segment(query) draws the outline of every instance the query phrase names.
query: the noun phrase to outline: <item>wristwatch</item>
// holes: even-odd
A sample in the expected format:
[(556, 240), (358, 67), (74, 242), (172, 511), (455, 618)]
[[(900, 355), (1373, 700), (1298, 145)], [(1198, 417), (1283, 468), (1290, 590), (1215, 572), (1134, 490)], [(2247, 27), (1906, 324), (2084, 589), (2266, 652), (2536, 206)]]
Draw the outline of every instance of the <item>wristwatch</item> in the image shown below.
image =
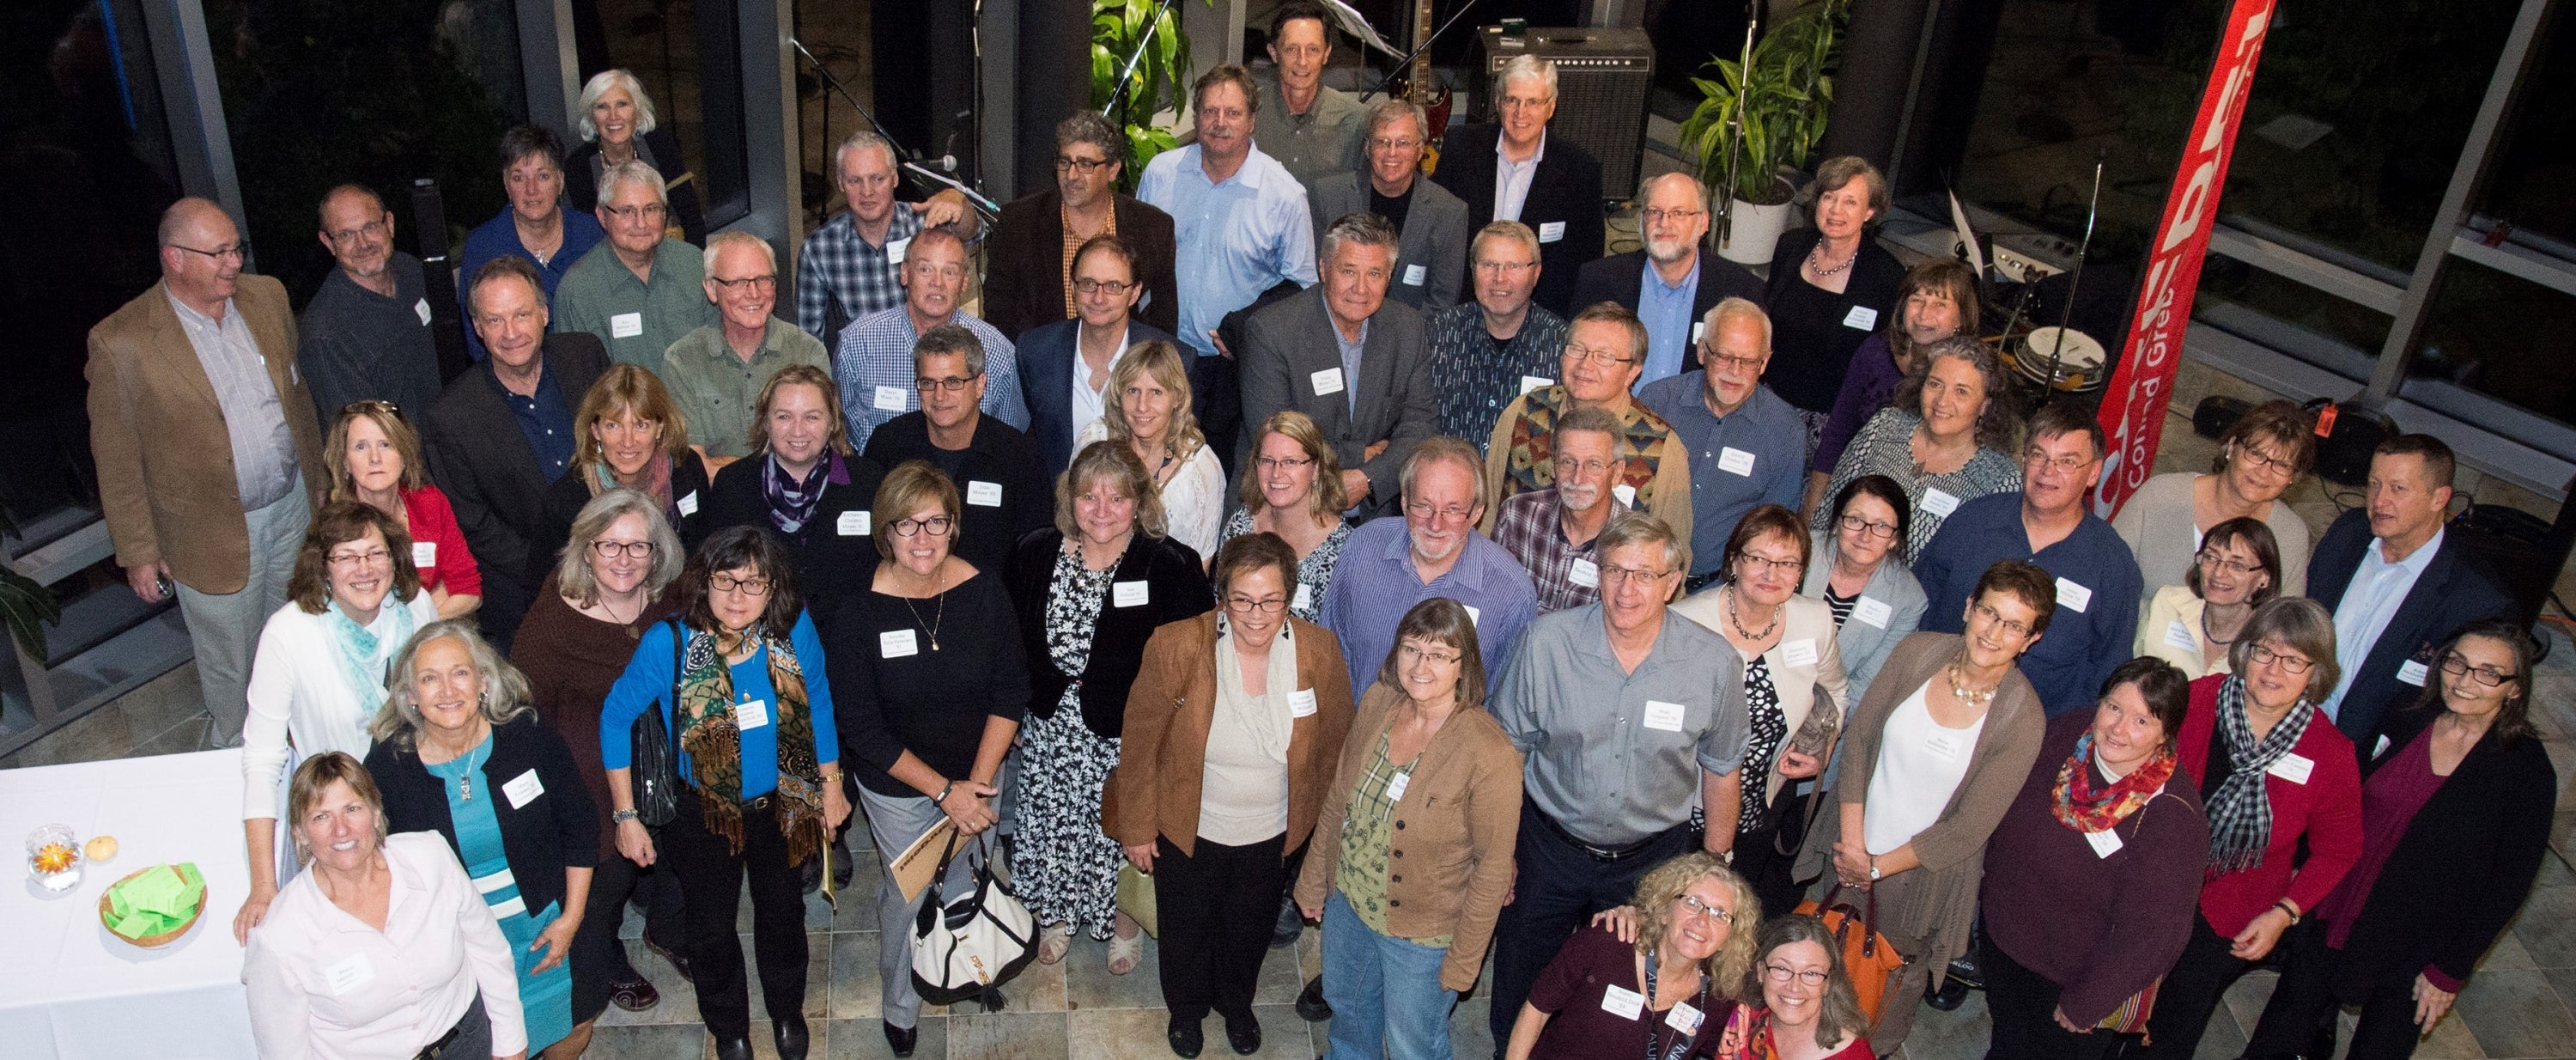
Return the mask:
[(612, 813), (612, 822), (618, 824), (638, 820), (640, 816), (638, 811), (631, 809), (617, 810)]

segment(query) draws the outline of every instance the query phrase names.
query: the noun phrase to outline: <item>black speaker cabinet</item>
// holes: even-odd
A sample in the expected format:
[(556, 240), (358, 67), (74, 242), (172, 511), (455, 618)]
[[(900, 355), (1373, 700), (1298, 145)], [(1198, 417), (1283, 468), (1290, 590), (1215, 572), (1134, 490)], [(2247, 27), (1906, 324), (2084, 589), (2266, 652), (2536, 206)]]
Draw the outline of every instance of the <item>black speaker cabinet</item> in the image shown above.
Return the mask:
[(1558, 74), (1558, 102), (1550, 127), (1550, 135), (1566, 137), (1590, 152), (1601, 163), (1603, 192), (1612, 199), (1627, 199), (1636, 191), (1645, 125), (1647, 100), (1654, 73), (1654, 45), (1643, 29), (1529, 28), (1517, 37), (1505, 37), (1501, 25), (1483, 26), (1477, 36), (1476, 70), (1483, 80), (1474, 86), (1477, 121), (1495, 121), (1496, 106), (1491, 80), (1506, 62), (1525, 53), (1553, 61)]

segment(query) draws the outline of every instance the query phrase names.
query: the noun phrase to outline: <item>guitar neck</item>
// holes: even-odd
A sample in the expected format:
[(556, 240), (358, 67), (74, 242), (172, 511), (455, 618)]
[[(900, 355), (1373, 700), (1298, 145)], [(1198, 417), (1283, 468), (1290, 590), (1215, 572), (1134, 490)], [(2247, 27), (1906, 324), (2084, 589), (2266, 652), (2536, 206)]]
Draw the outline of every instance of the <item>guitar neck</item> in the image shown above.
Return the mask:
[(1429, 49), (1424, 46), (1433, 32), (1433, 0), (1418, 0), (1412, 43), (1419, 51), (1414, 60), (1409, 77), (1409, 95), (1414, 101), (1428, 105), (1433, 94), (1432, 61)]

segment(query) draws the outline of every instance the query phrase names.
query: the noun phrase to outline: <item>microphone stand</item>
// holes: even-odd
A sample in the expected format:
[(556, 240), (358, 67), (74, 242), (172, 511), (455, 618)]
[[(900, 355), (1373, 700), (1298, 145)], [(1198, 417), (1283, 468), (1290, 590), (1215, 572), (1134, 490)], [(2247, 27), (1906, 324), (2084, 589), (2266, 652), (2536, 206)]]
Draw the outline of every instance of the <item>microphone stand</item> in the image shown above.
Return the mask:
[[(1712, 195), (1716, 215), (1713, 233), (1721, 246), (1731, 239), (1732, 206), (1736, 198), (1733, 193), (1737, 183), (1743, 133), (1744, 103), (1740, 93), (1729, 122), (1735, 133), (1729, 140), (1724, 185)], [(1752, 52), (1760, 16), (1748, 7), (1748, 22), (1739, 62), (1740, 82), (1749, 85)]]
[[(989, 199), (960, 181), (936, 172), (912, 161), (921, 157), (918, 153), (906, 150), (888, 129), (835, 78), (818, 58), (805, 47), (799, 39), (791, 37), (790, 43), (813, 67), (825, 85), (841, 98), (867, 121), (875, 133), (886, 141), (902, 168), (960, 191), (979, 214), (991, 218), (997, 218), (999, 208)], [(954, 169), (954, 155), (940, 156), (943, 166)]]
[(1366, 103), (1372, 97), (1384, 92), (1391, 83), (1405, 74), (1414, 61), (1434, 42), (1448, 31), (1479, 1), (1467, 0), (1439, 27), (1417, 44), (1414, 48), (1395, 63), (1392, 69), (1373, 87), (1359, 96), (1359, 102)]
[(2062, 353), (2075, 304), (2075, 300), (2097, 220), (2100, 188), (2107, 151), (2097, 158), (2091, 202), (2084, 236), (2079, 246), (2079, 254), (2072, 271), (2066, 302), (2050, 357), (2045, 387), (2052, 391), (2057, 387)]
[(1108, 117), (1114, 113), (1127, 91), (1127, 87), (1136, 67), (1151, 44), (1154, 36), (1153, 30), (1170, 7), (1173, 0), (1160, 0), (1152, 17), (1143, 23), (1144, 29), (1136, 46), (1123, 65), (1111, 99), (1101, 108), (1102, 117)]
[(902, 149), (893, 134), (833, 76), (825, 65), (796, 38), (791, 36), (790, 43), (813, 67), (826, 86), (841, 97), (849, 106), (863, 117), (878, 135), (894, 146), (898, 158), (905, 157), (911, 154)]

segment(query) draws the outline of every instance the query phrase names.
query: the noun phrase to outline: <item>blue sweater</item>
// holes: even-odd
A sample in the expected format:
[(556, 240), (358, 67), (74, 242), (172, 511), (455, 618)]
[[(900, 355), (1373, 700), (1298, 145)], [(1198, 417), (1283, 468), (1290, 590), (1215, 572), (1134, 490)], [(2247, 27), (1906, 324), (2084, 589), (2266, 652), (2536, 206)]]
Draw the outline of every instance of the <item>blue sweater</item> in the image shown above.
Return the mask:
[(2032, 562), (2058, 579), (2057, 609), (2045, 634), (2021, 657), (2020, 666), (2051, 717), (2095, 704), (2110, 672), (2131, 657), (2144, 583), (2131, 551), (2107, 522), (2089, 513), (2065, 539), (2033, 554), (2021, 517), (2022, 494), (2018, 491), (1985, 496), (1960, 504), (1927, 545), (1912, 569), (1929, 601), (1920, 628), (1941, 633), (1962, 633), (1966, 604), (1980, 577), (1996, 562), (2009, 559)]
[[(672, 723), (668, 701), (673, 684), (673, 643), (670, 623), (659, 623), (645, 630), (629, 663), (609, 693), (602, 707), (599, 735), (603, 767), (612, 770), (630, 767), (632, 755), (632, 725), (648, 707), (662, 710), (666, 726)], [(755, 701), (766, 705), (771, 723), (741, 730), (741, 797), (748, 799), (775, 791), (777, 782), (776, 701), (764, 647), (729, 668), (736, 702)], [(830, 765), (837, 761), (839, 746), (823, 649), (809, 616), (800, 612), (789, 640), (805, 679), (817, 764)], [(693, 779), (689, 758), (683, 750), (678, 769), (685, 784)]]

